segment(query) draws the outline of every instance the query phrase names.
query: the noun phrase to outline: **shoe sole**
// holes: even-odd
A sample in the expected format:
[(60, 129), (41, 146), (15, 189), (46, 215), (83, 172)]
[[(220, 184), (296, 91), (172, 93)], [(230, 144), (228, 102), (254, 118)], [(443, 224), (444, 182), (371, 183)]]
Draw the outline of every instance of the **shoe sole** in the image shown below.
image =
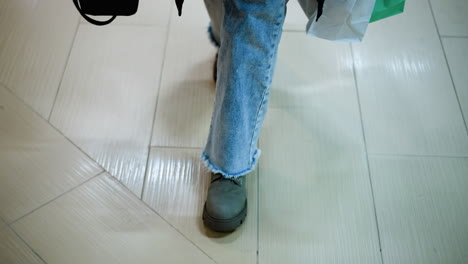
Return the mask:
[(203, 213), (203, 218), (204, 224), (212, 230), (218, 232), (231, 232), (233, 231), (243, 223), (246, 217), (247, 213), (247, 200), (242, 211), (236, 216), (230, 219), (219, 219), (211, 217), (208, 213), (206, 209), (206, 204), (205, 202)]

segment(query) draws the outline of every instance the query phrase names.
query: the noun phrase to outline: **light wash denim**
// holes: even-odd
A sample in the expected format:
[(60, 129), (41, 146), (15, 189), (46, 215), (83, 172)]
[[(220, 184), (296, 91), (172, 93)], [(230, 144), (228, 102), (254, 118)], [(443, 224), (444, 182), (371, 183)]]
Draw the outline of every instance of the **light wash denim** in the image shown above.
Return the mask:
[(278, 46), (282, 35), (282, 29), (286, 13), (287, 0), (204, 0), (210, 19), (208, 32), (213, 44), (219, 47), (219, 54), (217, 64), (217, 77), (215, 101), (207, 143), (200, 157), (211, 172), (223, 174), (226, 179), (245, 175), (255, 169), (262, 151), (258, 147), (258, 137), (267, 111), (271, 84), (276, 62)]

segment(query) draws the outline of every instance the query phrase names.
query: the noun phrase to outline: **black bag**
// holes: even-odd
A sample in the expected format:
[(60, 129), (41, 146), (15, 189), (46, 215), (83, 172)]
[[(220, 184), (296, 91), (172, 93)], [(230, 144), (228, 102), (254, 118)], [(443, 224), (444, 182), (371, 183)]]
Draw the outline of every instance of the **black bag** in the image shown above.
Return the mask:
[[(106, 25), (110, 23), (118, 16), (130, 16), (136, 13), (138, 8), (139, 0), (73, 0), (76, 7), (82, 16), (89, 22), (95, 25), (101, 26)], [(109, 20), (105, 21), (101, 21), (95, 20), (87, 15), (100, 16), (112, 16)]]

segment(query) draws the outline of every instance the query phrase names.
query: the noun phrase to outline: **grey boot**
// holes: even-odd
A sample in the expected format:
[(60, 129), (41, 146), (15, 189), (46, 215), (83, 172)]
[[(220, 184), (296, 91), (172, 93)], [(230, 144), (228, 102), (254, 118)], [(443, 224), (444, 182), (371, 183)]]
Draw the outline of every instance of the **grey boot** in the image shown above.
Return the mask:
[(203, 220), (205, 225), (214, 231), (221, 232), (230, 232), (234, 230), (243, 223), (247, 213), (247, 198), (245, 184), (245, 176), (238, 177), (230, 179), (224, 177), (220, 174), (216, 174), (212, 173), (211, 184), (208, 191), (208, 195), (205, 204), (203, 214)]

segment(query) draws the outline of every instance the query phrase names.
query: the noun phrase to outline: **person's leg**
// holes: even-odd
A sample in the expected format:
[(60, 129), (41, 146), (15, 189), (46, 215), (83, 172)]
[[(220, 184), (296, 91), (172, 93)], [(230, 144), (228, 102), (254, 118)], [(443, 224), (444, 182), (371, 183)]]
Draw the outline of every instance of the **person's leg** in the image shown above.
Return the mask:
[(206, 165), (212, 172), (221, 174), (227, 178), (243, 176), (254, 170), (261, 152), (257, 147), (258, 138), (268, 107), (270, 87), (276, 62), (277, 49), (282, 35), (282, 28), (286, 12), (286, 0), (205, 0), (211, 20), (211, 27), (210, 34), (215, 43), (219, 43), (218, 74), (214, 110), (212, 116), (207, 143), (201, 155)]

